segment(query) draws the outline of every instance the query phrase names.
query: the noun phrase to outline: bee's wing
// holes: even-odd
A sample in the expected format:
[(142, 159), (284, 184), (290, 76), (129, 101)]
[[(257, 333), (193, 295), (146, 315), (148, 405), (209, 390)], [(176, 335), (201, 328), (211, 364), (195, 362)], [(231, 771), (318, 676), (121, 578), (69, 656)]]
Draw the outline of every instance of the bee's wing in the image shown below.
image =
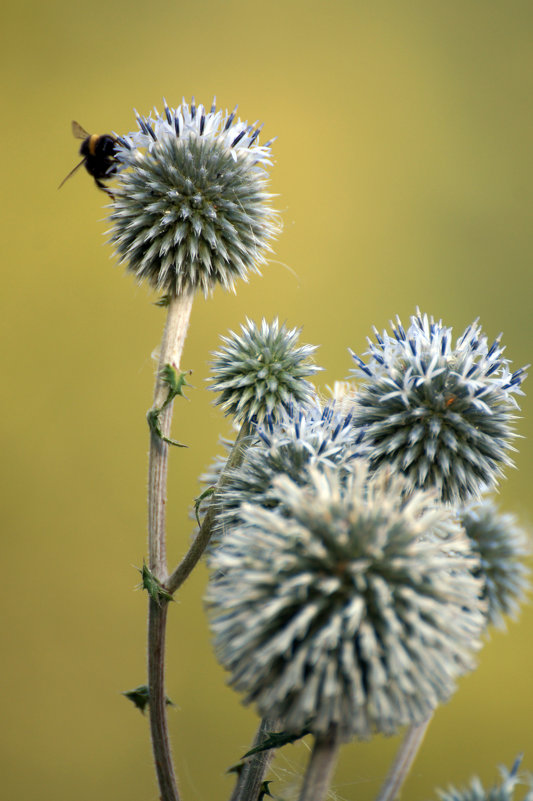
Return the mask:
[(80, 139), (86, 139), (91, 135), (77, 122), (72, 120), (72, 132), (74, 137)]
[(63, 180), (58, 187), (58, 189), (62, 187), (65, 182), (85, 163), (85, 158), (84, 158), (71, 170)]

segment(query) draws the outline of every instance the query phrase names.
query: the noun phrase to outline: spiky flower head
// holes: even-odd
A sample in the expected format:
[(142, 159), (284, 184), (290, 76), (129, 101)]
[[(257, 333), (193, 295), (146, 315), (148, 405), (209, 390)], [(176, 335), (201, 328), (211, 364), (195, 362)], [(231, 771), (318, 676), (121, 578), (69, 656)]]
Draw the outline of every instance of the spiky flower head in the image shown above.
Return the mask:
[(528, 577), (529, 571), (523, 561), (531, 552), (526, 534), (518, 525), (515, 517), (511, 514), (502, 514), (491, 499), (485, 499), (482, 503), (470, 505), (461, 511), (460, 520), (472, 544), (473, 549), (480, 557), (480, 574), (484, 581), (484, 595), (488, 602), (487, 616), (489, 624), (504, 629), (505, 625), (503, 615), (509, 615), (515, 619), (530, 587)]
[(285, 730), (299, 732), (305, 727), (320, 735), (335, 727), (344, 741), (355, 735), (367, 737), (374, 731), (391, 733), (404, 724), (421, 721), (454, 691), (454, 679), (474, 666), (472, 652), (478, 648), (485, 621), (480, 595), (481, 583), (468, 568), (475, 564), (467, 539), (449, 507), (434, 502), (434, 493), (419, 490), (406, 497), (406, 479), (382, 474), (369, 475), (364, 460), (355, 460), (352, 473), (343, 482), (336, 473), (313, 472), (311, 486), (299, 487), (284, 475), (275, 480), (284, 514), (250, 503), (241, 507), (242, 525), (227, 532), (223, 545), (210, 554), (211, 579), (207, 595), (215, 647), (220, 662), (231, 673), (230, 683), (245, 695), (245, 703), (255, 702), (261, 715), (280, 719)]
[(164, 111), (147, 117), (137, 115), (139, 131), (118, 138), (116, 157), (120, 165), (118, 182), (111, 208), (111, 239), (122, 262), (141, 280), (146, 280), (157, 290), (177, 295), (188, 289), (201, 289), (206, 296), (217, 283), (233, 291), (235, 279), (246, 278), (249, 271), (256, 271), (270, 249), (269, 243), (279, 228), (277, 213), (271, 207), (272, 195), (268, 193), (266, 166), (270, 164), (271, 141), (261, 146), (258, 142), (260, 128), (236, 118), (236, 109), (230, 113), (216, 110), (215, 101), (207, 112), (203, 105), (196, 105), (193, 98), (190, 106), (184, 102), (175, 109), (164, 104)]
[(241, 325), (241, 336), (231, 331), (229, 337), (222, 337), (223, 347), (213, 354), (211, 383), (210, 389), (220, 394), (215, 403), (221, 405), (225, 415), (232, 415), (237, 422), (252, 421), (261, 422), (268, 415), (275, 417), (291, 403), (309, 404), (315, 392), (313, 385), (305, 379), (322, 369), (312, 362), (311, 358), (317, 346), (306, 345), (296, 346), (301, 329), (289, 329), (276, 318), (271, 324), (263, 319), (260, 326), (247, 318), (245, 325)]
[[(345, 411), (343, 401), (333, 402), (323, 405), (316, 397), (308, 407), (292, 406), (282, 412), (277, 420), (268, 419), (256, 427), (253, 441), (246, 450), (242, 463), (227, 473), (224, 489), (218, 496), (217, 501), (213, 541), (217, 542), (224, 532), (240, 523), (239, 511), (243, 503), (250, 502), (269, 508), (277, 508), (279, 501), (278, 492), (274, 484), (275, 476), (286, 475), (300, 487), (310, 482), (310, 469), (336, 469), (342, 477), (351, 470), (353, 460), (362, 454), (360, 442), (354, 432), (351, 413)], [(217, 468), (213, 467), (207, 477), (212, 478)], [(217, 464), (220, 471), (221, 460)]]
[(484, 788), (479, 778), (474, 776), (471, 780), (470, 786), (459, 789), (451, 786), (445, 791), (439, 790), (438, 794), (441, 801), (513, 801), (515, 789), (520, 785), (526, 784), (528, 788), (521, 801), (533, 801), (533, 782), (530, 776), (527, 784), (522, 780), (518, 773), (521, 757), (517, 757), (510, 771), (500, 766), (501, 782), (487, 789)]
[(475, 320), (452, 346), (451, 329), (417, 311), (406, 332), (398, 317), (390, 335), (385, 330), (381, 336), (375, 328), (376, 344), (369, 340), (368, 362), (351, 353), (358, 367), (353, 371), (364, 379), (358, 390), (354, 422), (365, 429), (373, 468), (388, 464), (406, 475), (412, 488), (437, 487), (443, 502), (465, 502), (479, 497), (482, 491), (493, 486), (501, 475), (503, 465), (513, 465), (508, 453), (512, 449), (514, 413), (518, 406), (514, 395), (522, 394), (521, 384), (526, 375), (523, 368), (511, 373), (498, 337), (491, 346)]

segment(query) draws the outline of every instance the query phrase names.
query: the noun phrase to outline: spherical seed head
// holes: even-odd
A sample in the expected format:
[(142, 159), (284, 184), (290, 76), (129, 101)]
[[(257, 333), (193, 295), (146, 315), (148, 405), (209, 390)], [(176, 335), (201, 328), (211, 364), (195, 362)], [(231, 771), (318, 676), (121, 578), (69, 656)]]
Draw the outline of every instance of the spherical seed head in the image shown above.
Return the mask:
[(364, 379), (358, 389), (355, 422), (366, 430), (366, 439), (374, 469), (389, 464), (406, 475), (412, 488), (437, 487), (443, 502), (465, 502), (479, 497), (484, 489), (492, 487), (501, 475), (503, 466), (512, 464), (509, 454), (514, 436), (513, 425), (518, 405), (514, 396), (523, 393), (519, 387), (526, 375), (523, 367), (511, 374), (499, 338), (490, 346), (477, 321), (469, 326), (452, 348), (451, 330), (417, 311), (406, 333), (398, 318), (390, 336), (385, 330), (381, 336), (375, 329), (376, 345), (369, 340), (368, 362), (351, 353), (358, 366), (354, 371)]
[[(277, 420), (269, 418), (256, 428), (253, 441), (246, 450), (242, 463), (227, 473), (224, 489), (218, 496), (212, 542), (217, 543), (224, 532), (241, 523), (240, 510), (243, 503), (249, 502), (274, 509), (279, 504), (278, 493), (273, 480), (280, 475), (286, 475), (300, 487), (310, 482), (310, 469), (336, 468), (341, 476), (347, 475), (355, 458), (361, 455), (361, 444), (354, 431), (351, 413), (345, 411), (343, 401), (332, 401), (324, 406), (316, 397), (307, 407), (293, 406), (282, 412)], [(212, 468), (208, 476), (212, 476), (217, 468)], [(217, 465), (220, 471), (220, 460)]]
[(245, 503), (241, 511), (243, 524), (229, 531), (221, 547), (211, 553), (208, 603), (216, 651), (221, 664), (231, 672), (230, 683), (245, 695), (245, 702), (255, 702), (261, 715), (281, 719), (284, 730), (298, 732), (307, 726), (316, 734), (325, 734), (335, 725), (344, 741), (355, 735), (366, 737), (375, 731), (391, 734), (403, 724), (420, 722), (454, 691), (454, 679), (473, 666), (472, 652), (478, 648), (485, 624), (480, 581), (470, 572), (475, 563), (467, 539), (449, 507), (435, 503), (433, 492), (416, 491), (407, 498), (405, 478), (369, 474), (364, 460), (357, 459), (346, 482), (335, 473), (314, 473), (311, 486), (299, 487), (286, 476), (275, 479), (284, 513)]
[(479, 555), (480, 563), (479, 573), (484, 581), (484, 595), (488, 602), (487, 616), (489, 624), (505, 630), (504, 614), (516, 618), (530, 588), (528, 577), (529, 571), (523, 560), (531, 553), (526, 534), (517, 524), (516, 518), (510, 514), (502, 514), (492, 500), (486, 498), (482, 503), (469, 505), (460, 513), (460, 520), (471, 542), (474, 552)]
[(259, 129), (235, 118), (235, 111), (230, 114), (215, 110), (215, 103), (207, 113), (201, 104), (197, 108), (193, 100), (190, 107), (184, 102), (176, 110), (165, 105), (162, 116), (155, 109), (155, 117), (137, 117), (140, 131), (118, 138), (116, 156), (121, 166), (111, 208), (111, 239), (122, 262), (141, 280), (146, 280), (157, 290), (177, 295), (188, 289), (201, 289), (206, 296), (218, 282), (226, 289), (234, 290), (234, 281), (239, 278), (246, 279), (249, 271), (258, 272), (270, 248), (269, 243), (279, 229), (278, 214), (271, 207), (272, 195), (267, 192), (268, 179), (266, 168), (270, 163), (270, 142), (263, 146), (257, 145)]
[(260, 326), (247, 319), (246, 324), (241, 326), (241, 336), (231, 331), (229, 337), (222, 337), (224, 346), (213, 354), (211, 389), (220, 394), (215, 403), (221, 405), (225, 414), (233, 416), (237, 422), (252, 421), (262, 422), (268, 414), (276, 418), (290, 403), (307, 404), (314, 395), (314, 386), (305, 379), (322, 369), (310, 361), (317, 346), (306, 345), (296, 346), (301, 329), (289, 329), (276, 319), (270, 324), (263, 319)]

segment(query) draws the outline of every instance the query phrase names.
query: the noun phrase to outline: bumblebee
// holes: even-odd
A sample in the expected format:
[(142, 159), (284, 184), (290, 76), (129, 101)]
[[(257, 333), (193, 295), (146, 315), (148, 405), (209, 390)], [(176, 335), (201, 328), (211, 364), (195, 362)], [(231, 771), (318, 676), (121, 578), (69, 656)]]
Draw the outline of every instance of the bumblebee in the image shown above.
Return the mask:
[(79, 151), (83, 158), (64, 179), (59, 186), (59, 189), (83, 164), (87, 171), (94, 179), (97, 186), (113, 198), (113, 194), (108, 187), (103, 184), (102, 180), (111, 178), (117, 171), (118, 163), (115, 157), (115, 150), (116, 138), (109, 134), (100, 135), (94, 134), (90, 135), (78, 122), (72, 120), (72, 132), (75, 137), (83, 140)]

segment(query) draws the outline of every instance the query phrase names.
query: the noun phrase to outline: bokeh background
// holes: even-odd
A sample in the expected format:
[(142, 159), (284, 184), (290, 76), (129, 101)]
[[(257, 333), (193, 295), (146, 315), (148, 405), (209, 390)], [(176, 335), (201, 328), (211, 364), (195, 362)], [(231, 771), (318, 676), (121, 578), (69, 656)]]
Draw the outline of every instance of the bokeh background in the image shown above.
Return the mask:
[[(172, 106), (194, 93), (198, 102), (238, 105), (242, 118), (265, 120), (265, 139), (277, 135), (272, 183), (285, 226), (269, 266), (233, 296), (217, 291), (212, 300), (196, 302), (182, 366), (193, 369), (189, 402), (179, 401), (173, 432), (191, 447), (172, 453), (169, 493), (169, 552), (172, 563), (184, 552), (191, 530), (187, 507), (198, 492), (197, 475), (208, 465), (227, 427), (205, 386), (209, 357), (220, 335), (249, 317), (279, 317), (303, 328), (302, 341), (320, 343), (321, 385), (346, 377), (351, 365), (347, 347), (362, 351), (373, 324), (382, 329), (397, 312), (405, 322), (417, 305), (461, 331), (478, 314), (490, 338), (502, 331), (514, 367), (533, 360), (533, 326), (531, 306), (533, 7), (529, 0), (421, 2), (277, 0), (262, 4), (233, 0), (80, 2), (26, 0), (3, 3), (0, 56), (3, 76), (2, 206), (2, 488), (1, 795), (13, 801), (157, 800), (146, 719), (119, 693), (144, 682), (146, 597), (135, 589), (145, 550), (146, 409), (150, 407), (154, 365), (151, 358), (165, 319), (150, 293), (115, 266), (105, 236), (105, 197), (82, 170), (58, 192), (57, 185), (79, 158), (69, 125), (74, 118), (92, 133), (135, 129), (133, 106), (145, 114), (165, 96)], [(481, 653), (479, 670), (463, 680), (453, 700), (438, 711), (403, 795), (413, 801), (431, 799), (434, 786), (465, 782), (474, 772), (489, 782), (523, 750), (525, 767), (533, 771), (533, 613), (529, 607), (505, 634), (494, 633)], [(169, 718), (184, 801), (219, 801), (229, 796), (233, 781), (224, 772), (245, 751), (257, 724), (254, 712), (241, 706), (211, 653), (202, 600), (206, 576), (202, 566), (188, 583), (170, 612), (167, 692), (178, 705)], [(399, 740), (381, 738), (345, 747), (334, 785), (338, 801), (373, 799)], [(500, 486), (501, 504), (529, 526), (532, 518), (533, 407), (523, 399), (517, 467)], [(288, 798), (309, 752), (306, 742), (282, 750), (274, 771), (273, 794)]]

